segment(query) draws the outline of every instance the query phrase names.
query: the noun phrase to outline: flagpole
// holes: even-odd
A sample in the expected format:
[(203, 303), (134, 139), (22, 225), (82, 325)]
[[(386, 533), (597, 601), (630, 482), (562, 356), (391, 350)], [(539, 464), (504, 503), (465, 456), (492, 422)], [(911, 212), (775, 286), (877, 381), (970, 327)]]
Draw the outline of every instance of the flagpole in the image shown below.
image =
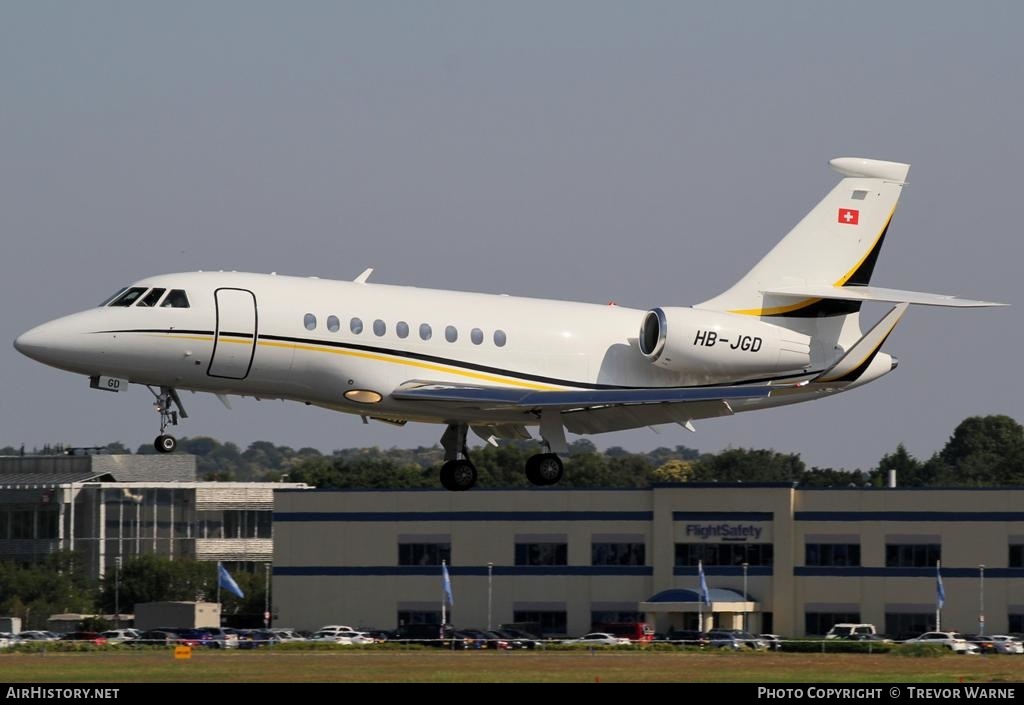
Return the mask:
[[(444, 585), (442, 582), (441, 617), (441, 638), (444, 639), (444, 629), (446, 622), (446, 594)], [(442, 559), (442, 571), (446, 571), (446, 561)]]
[[(702, 615), (703, 593), (702, 587), (700, 584), (700, 578), (699, 576), (698, 595), (698, 633), (704, 632)], [(698, 576), (703, 575), (702, 564), (702, 560), (698, 560)]]
[[(941, 631), (941, 616), (942, 602), (937, 598), (936, 605), (936, 631)], [(936, 560), (937, 581), (942, 579), (940, 571), (941, 567), (941, 560)], [(936, 582), (938, 586), (940, 583)]]
[(216, 593), (216, 601), (219, 607), (221, 601), (221, 593), (220, 595), (221, 587), (220, 573), (221, 567), (221, 561), (217, 560), (217, 577), (216, 582), (217, 586)]

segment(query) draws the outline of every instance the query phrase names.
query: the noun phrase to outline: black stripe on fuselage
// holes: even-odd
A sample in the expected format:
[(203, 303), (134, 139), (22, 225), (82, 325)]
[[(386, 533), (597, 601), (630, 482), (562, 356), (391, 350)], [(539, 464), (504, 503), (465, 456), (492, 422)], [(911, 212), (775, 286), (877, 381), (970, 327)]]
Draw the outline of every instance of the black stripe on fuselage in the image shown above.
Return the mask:
[[(450, 358), (382, 347), (335, 341), (330, 341), (308, 338), (264, 334), (260, 333), (257, 340), (263, 340), (326, 347), (385, 355), (419, 361), (439, 364), (527, 381), (587, 389), (647, 389), (652, 387), (642, 387), (623, 385), (600, 384), (567, 380), (526, 373)], [(761, 384), (773, 381), (792, 379), (814, 375), (816, 371), (808, 371), (786, 375), (704, 385), (680, 385), (661, 387), (666, 389), (683, 388), (709, 388), (751, 384)], [(206, 335), (213, 336), (215, 332), (208, 330), (159, 329), (125, 329), (118, 330), (95, 331), (95, 333), (128, 333)]]

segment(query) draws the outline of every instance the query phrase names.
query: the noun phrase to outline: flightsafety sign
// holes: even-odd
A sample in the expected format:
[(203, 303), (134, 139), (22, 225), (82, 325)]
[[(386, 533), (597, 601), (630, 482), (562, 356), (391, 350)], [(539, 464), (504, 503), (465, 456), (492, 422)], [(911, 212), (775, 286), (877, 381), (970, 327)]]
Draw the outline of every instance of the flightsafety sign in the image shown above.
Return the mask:
[(747, 543), (769, 541), (768, 528), (769, 522), (731, 522), (726, 521), (713, 523), (699, 522), (685, 523), (685, 537), (690, 540), (717, 542), (740, 542)]

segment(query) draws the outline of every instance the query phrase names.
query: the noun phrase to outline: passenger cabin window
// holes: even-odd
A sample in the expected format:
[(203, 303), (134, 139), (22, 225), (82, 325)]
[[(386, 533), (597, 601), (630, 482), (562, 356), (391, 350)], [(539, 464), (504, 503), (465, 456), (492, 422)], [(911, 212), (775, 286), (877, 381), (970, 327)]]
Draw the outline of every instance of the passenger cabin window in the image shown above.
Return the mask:
[(396, 325), (396, 333), (399, 338), (404, 339), (409, 336), (409, 327), (407, 322), (403, 321), (399, 321)]
[(122, 307), (126, 307), (130, 306), (148, 290), (144, 287), (132, 287), (127, 289), (121, 294), (111, 301), (110, 306)]
[(337, 316), (331, 314), (327, 319), (326, 323), (327, 327), (330, 332), (337, 332), (340, 328), (340, 322)]
[(455, 326), (450, 325), (445, 327), (445, 338), (449, 343), (453, 343), (457, 341), (458, 337), (458, 332)]
[(303, 320), (305, 329), (312, 331), (316, 328), (317, 322), (315, 315), (311, 313), (306, 313)]
[(379, 337), (384, 336), (386, 332), (386, 325), (384, 321), (380, 319), (376, 319), (373, 324), (373, 330), (375, 335)]
[(140, 307), (152, 307), (156, 305), (167, 290), (164, 288), (153, 288), (150, 292), (140, 299), (136, 305)]
[(483, 333), (481, 329), (477, 328), (473, 328), (471, 331), (470, 337), (473, 344), (478, 345), (482, 344), (483, 340)]
[(352, 318), (350, 321), (350, 330), (352, 333), (357, 335), (362, 333), (363, 328), (363, 324), (360, 318)]
[(494, 344), (498, 347), (503, 347), (506, 345), (507, 339), (506, 333), (502, 330), (496, 330), (493, 336)]
[(171, 290), (167, 295), (160, 305), (161, 308), (189, 308), (190, 306), (187, 296), (184, 290)]
[(421, 340), (426, 341), (430, 340), (432, 336), (432, 330), (430, 325), (426, 323), (422, 323), (419, 328), (419, 333)]

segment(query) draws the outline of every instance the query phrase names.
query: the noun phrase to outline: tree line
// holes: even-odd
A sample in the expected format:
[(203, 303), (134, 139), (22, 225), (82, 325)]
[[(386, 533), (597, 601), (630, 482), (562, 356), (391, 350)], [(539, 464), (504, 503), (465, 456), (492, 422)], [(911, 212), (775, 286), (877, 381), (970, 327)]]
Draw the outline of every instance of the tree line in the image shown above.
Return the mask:
[[(898, 485), (910, 487), (936, 487), (1024, 485), (1024, 428), (1008, 415), (971, 416), (958, 425), (944, 447), (925, 460), (914, 458), (902, 444), (881, 458), (876, 466), (868, 470), (807, 466), (797, 453), (780, 453), (773, 450), (738, 448), (703, 454), (687, 446), (663, 447), (639, 454), (615, 446), (600, 452), (592, 442), (581, 438), (570, 445), (562, 487), (643, 488), (659, 482), (784, 482), (807, 486), (885, 486), (890, 469), (896, 471)], [(409, 449), (351, 448), (325, 454), (314, 448), (293, 449), (266, 441), (253, 442), (243, 451), (236, 444), (207, 437), (181, 438), (179, 450), (196, 456), (199, 477), (209, 480), (278, 481), (285, 479), (324, 488), (353, 489), (435, 488), (444, 451), (438, 446)], [(537, 442), (504, 442), (498, 447), (486, 445), (470, 452), (482, 487), (525, 487), (522, 471), (526, 458), (539, 450)], [(131, 452), (118, 442), (104, 447), (109, 452)], [(135, 451), (141, 455), (156, 452), (147, 444)], [(0, 454), (17, 454), (24, 449), (0, 448)]]

